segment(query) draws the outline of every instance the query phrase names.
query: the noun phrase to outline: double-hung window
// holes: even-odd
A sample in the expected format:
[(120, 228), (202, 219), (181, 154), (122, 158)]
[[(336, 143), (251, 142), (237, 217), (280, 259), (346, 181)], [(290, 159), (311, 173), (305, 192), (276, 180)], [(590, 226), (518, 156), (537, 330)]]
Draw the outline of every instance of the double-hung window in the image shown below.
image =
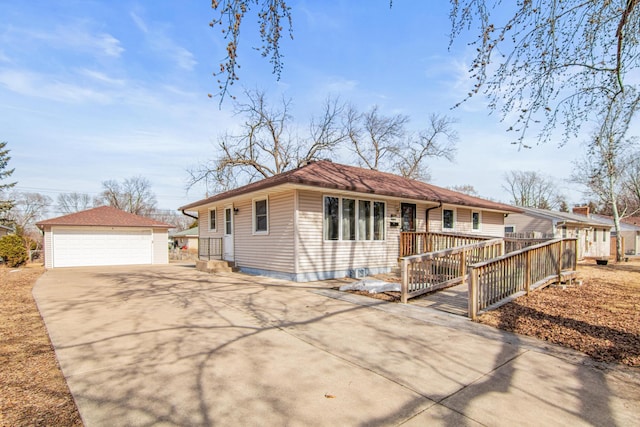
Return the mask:
[(481, 229), (481, 213), (479, 212), (474, 212), (476, 211), (472, 212), (472, 230), (475, 231), (480, 231)]
[(323, 202), (323, 236), (324, 240), (362, 241), (379, 240), (385, 240), (385, 203), (377, 201), (346, 198), (331, 196), (325, 196)]
[(265, 198), (261, 199), (253, 199), (253, 234), (264, 234), (268, 233), (268, 199)]
[(442, 214), (442, 229), (446, 231), (453, 231), (455, 226), (455, 214), (454, 210), (450, 209), (443, 209)]
[(209, 230), (212, 231), (216, 231), (216, 208), (213, 208), (209, 210)]

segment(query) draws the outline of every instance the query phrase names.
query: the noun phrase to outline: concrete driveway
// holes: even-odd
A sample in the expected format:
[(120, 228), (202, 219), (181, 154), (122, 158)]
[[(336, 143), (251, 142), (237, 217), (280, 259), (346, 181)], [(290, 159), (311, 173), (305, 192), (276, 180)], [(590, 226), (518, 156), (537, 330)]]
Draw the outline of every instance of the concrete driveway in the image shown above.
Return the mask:
[(240, 274), (209, 275), (183, 265), (162, 266), (56, 269), (47, 271), (34, 287), (34, 295), (47, 326), (65, 376), (86, 426), (180, 425), (185, 426), (358, 426), (389, 425), (415, 426), (506, 425), (634, 425), (640, 417), (640, 381), (637, 370), (600, 370), (576, 353), (472, 323), (464, 319), (420, 307), (384, 303), (364, 297), (336, 293), (327, 283), (300, 284)]

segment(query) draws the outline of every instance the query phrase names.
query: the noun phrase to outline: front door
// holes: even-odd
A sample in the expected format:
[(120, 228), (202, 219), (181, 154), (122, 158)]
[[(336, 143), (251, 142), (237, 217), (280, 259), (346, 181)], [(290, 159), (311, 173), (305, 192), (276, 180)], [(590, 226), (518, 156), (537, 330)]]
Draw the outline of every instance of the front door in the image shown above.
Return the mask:
[(223, 259), (226, 261), (234, 261), (234, 249), (233, 226), (233, 206), (227, 206), (224, 210), (224, 226), (223, 249)]
[(402, 203), (401, 206), (402, 231), (407, 232), (416, 232), (416, 204)]

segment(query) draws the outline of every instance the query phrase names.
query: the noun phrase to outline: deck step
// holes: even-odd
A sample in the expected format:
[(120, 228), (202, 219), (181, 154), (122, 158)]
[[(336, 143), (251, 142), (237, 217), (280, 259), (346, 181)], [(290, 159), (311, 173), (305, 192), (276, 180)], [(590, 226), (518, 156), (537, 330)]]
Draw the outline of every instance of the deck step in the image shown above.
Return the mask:
[(196, 263), (196, 268), (197, 270), (209, 273), (236, 272), (240, 270), (236, 267), (234, 262), (221, 260), (197, 260)]

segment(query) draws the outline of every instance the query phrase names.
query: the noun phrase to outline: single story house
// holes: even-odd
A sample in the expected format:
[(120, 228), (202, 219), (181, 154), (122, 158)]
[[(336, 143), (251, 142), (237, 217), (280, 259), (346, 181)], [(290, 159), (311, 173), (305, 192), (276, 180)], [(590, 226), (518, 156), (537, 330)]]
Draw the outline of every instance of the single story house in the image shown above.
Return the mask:
[(10, 234), (11, 234), (14, 232), (13, 228), (4, 225), (0, 225), (0, 237)]
[[(622, 243), (623, 254), (628, 255), (640, 255), (640, 225), (635, 225), (632, 223), (628, 223), (623, 220), (620, 220), (620, 234), (622, 238), (623, 244)], [(616, 239), (617, 237), (613, 218), (610, 216), (589, 213), (588, 207), (573, 208), (574, 213), (582, 214), (589, 218), (592, 218), (607, 224), (611, 225), (611, 255), (615, 254), (616, 248)]]
[(153, 219), (133, 214), (108, 206), (102, 206), (42, 221), (35, 224), (44, 232), (44, 259), (46, 268), (88, 266), (154, 264), (168, 264), (168, 229), (174, 226)]
[(247, 273), (279, 277), (295, 281), (308, 281), (388, 272), (398, 265), (401, 232), (441, 232), (504, 237), (504, 217), (510, 213), (521, 212), (518, 208), (468, 195), (395, 175), (331, 162), (324, 160), (309, 163), (296, 169), (179, 207), (184, 212), (198, 213), (201, 250), (208, 239), (222, 242), (222, 259), (235, 262), (236, 267)]
[(533, 208), (523, 207), (521, 213), (510, 214), (505, 224), (505, 232), (533, 237), (578, 238), (578, 259), (591, 258), (606, 258), (610, 256), (610, 237), (611, 225), (601, 221), (578, 214)]
[(189, 250), (194, 251), (197, 253), (198, 249), (199, 231), (197, 226), (192, 228), (169, 234), (169, 239), (174, 243), (175, 247)]

